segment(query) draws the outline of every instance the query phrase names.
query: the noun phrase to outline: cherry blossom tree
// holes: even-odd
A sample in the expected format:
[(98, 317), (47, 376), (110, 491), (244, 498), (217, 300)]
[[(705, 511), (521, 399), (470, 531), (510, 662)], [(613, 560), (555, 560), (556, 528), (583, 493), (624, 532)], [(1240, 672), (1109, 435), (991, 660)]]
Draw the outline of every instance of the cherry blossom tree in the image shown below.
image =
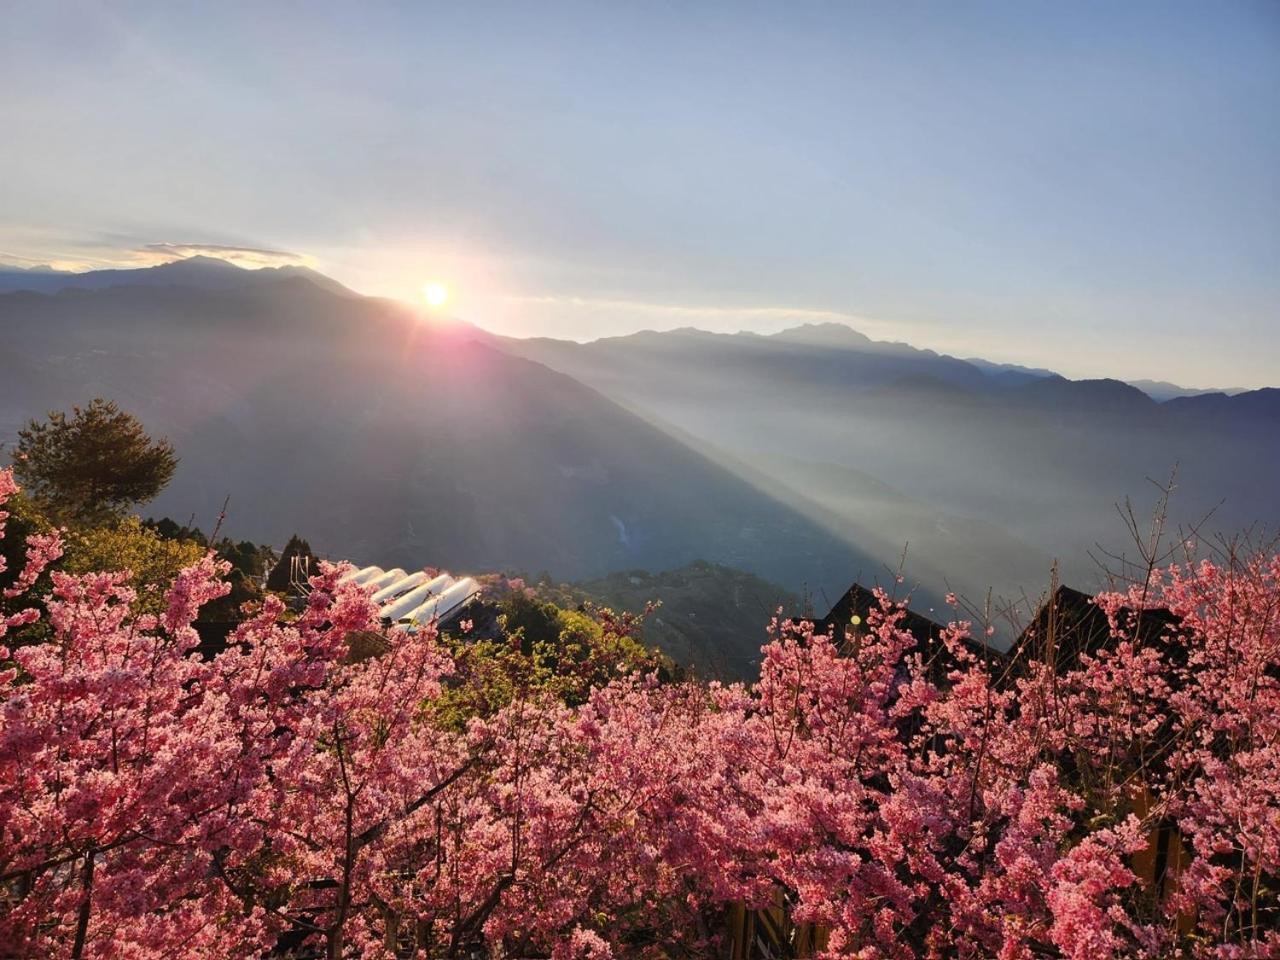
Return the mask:
[[(729, 694), (729, 706), (743, 716), (745, 734), (721, 741), (737, 750), (738, 803), (730, 806), (737, 846), (730, 858), (740, 869), (785, 891), (797, 917), (825, 925), (832, 954), (882, 957), (949, 955), (1082, 958), (1169, 955), (1271, 956), (1280, 950), (1280, 725), (1280, 558), (1258, 555), (1243, 561), (1174, 567), (1125, 592), (1096, 598), (1112, 623), (1109, 642), (1064, 673), (1038, 662), (996, 667), (966, 645), (969, 623), (950, 623), (942, 639), (951, 669), (940, 679), (899, 623), (905, 611), (883, 594), (864, 634), (842, 641), (778, 623), (755, 688)], [(1190, 858), (1166, 896), (1139, 881), (1134, 865), (1161, 826), (1174, 824)], [(1167, 628), (1146, 644), (1140, 622), (1167, 608)]]
[[(395, 635), (383, 655), (353, 663), (349, 638), (373, 622), (374, 608), (361, 590), (340, 586), (335, 568), (315, 579), (308, 608), (294, 622), (281, 623), (282, 606), (274, 599), (236, 631), (227, 650), (208, 663), (194, 654), (199, 638), (191, 625), (201, 605), (226, 593), (225, 566), (208, 557), (177, 577), (161, 616), (134, 615), (127, 574), (53, 575), (54, 592), (45, 604), (52, 637), (11, 651), (13, 667), (0, 676), (3, 724), (0, 728), (0, 873), (11, 907), (0, 916), (0, 940), (29, 955), (110, 956), (126, 941), (142, 956), (252, 954), (289, 933), (321, 944), (330, 956), (344, 956), (347, 942), (367, 939), (371, 876), (378, 868), (377, 848), (395, 825), (411, 817), (467, 765), (463, 745), (417, 721), (421, 703), (435, 693), (448, 666), (429, 632)], [(56, 539), (34, 540), (27, 566), (8, 598), (12, 602), (57, 553)], [(5, 616), (4, 629), (34, 622), (38, 614), (34, 605)], [(1, 493), (13, 490), (9, 474), (0, 472)]]
[[(946, 627), (939, 645), (924, 650), (904, 627), (905, 607), (882, 593), (866, 624), (849, 636), (816, 635), (810, 625), (775, 622), (756, 683), (731, 686), (661, 679), (659, 672), (602, 670), (563, 699), (556, 684), (513, 684), (498, 704), (460, 715), (453, 661), (432, 630), (383, 630), (367, 593), (324, 564), (296, 616), (271, 597), (247, 615), (219, 653), (201, 652), (194, 624), (201, 606), (226, 594), (225, 565), (208, 555), (176, 576), (156, 613), (142, 612), (125, 573), (60, 572), (58, 534), (32, 536), (0, 604), (0, 816), (0, 954), (19, 957), (252, 957), (279, 950), (336, 957), (541, 956), (562, 960), (714, 956), (724, 945), (726, 907), (786, 904), (796, 920), (817, 925), (819, 952), (828, 957), (1262, 957), (1280, 953), (1280, 558), (1265, 552), (1149, 571), (1141, 583), (1094, 598), (1111, 635), (1065, 665), (1038, 658), (1012, 664), (983, 654), (961, 618)], [(1176, 838), (1176, 855), (1155, 872), (1153, 846)], [(0, 470), (0, 508), (16, 487)]]

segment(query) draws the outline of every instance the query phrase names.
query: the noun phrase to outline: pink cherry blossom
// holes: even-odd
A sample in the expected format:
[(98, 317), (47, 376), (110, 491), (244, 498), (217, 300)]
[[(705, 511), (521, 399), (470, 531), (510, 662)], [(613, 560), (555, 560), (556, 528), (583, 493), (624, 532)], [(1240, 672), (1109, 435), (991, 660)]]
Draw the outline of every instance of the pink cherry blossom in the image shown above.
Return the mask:
[[(497, 955), (581, 959), (715, 956), (725, 948), (727, 907), (786, 908), (795, 923), (812, 924), (822, 957), (1263, 957), (1280, 955), (1280, 560), (1266, 553), (1159, 570), (1145, 583), (1095, 598), (1112, 635), (1065, 666), (985, 658), (962, 620), (946, 626), (938, 649), (922, 650), (904, 626), (905, 607), (883, 592), (856, 636), (834, 638), (775, 619), (755, 683), (727, 685), (623, 674), (572, 707), (540, 689), (517, 688), (504, 707), (449, 726), (433, 710), (454, 682), (454, 665), (431, 631), (384, 630), (366, 593), (323, 563), (297, 616), (272, 597), (240, 624), (221, 651), (201, 653), (194, 624), (202, 606), (226, 593), (225, 566), (209, 555), (174, 579), (160, 615), (138, 614), (126, 572), (70, 576), (56, 569), (61, 542), (55, 535), (31, 538), (0, 613), (0, 885), (0, 952), (14, 957), (259, 957), (272, 950), (310, 949), (329, 957)], [(634, 618), (602, 616), (602, 629), (634, 632)], [(0, 506), (16, 489), (8, 471), (0, 471)]]

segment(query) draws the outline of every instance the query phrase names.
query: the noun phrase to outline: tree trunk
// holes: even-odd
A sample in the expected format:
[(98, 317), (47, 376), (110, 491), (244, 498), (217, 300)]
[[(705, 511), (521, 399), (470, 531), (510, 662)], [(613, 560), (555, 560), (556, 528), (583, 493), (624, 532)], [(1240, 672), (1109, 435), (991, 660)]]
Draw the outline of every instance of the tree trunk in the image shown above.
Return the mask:
[(85, 860), (81, 875), (82, 899), (78, 912), (76, 931), (70, 960), (79, 960), (83, 956), (91, 910), (91, 899), (96, 853), (96, 846), (91, 844), (85, 855)]

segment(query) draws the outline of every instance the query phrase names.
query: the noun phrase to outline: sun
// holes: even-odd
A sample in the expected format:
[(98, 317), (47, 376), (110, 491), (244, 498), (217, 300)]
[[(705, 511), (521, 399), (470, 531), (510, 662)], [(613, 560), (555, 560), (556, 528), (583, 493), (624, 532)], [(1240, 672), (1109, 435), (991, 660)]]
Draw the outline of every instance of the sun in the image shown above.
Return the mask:
[(442, 283), (433, 281), (424, 284), (422, 288), (422, 294), (427, 303), (432, 307), (439, 307), (445, 304), (449, 298), (449, 290), (447, 286)]

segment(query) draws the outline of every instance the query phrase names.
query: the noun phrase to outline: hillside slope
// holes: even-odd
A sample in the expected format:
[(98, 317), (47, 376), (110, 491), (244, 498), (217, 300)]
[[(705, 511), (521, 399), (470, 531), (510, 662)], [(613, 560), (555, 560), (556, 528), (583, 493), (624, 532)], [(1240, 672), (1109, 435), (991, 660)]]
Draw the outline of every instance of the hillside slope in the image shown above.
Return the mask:
[(766, 627), (779, 608), (787, 615), (811, 614), (810, 606), (819, 607), (823, 614), (830, 605), (824, 597), (807, 604), (796, 593), (756, 576), (718, 564), (697, 561), (677, 569), (653, 573), (643, 570), (629, 570), (551, 590), (551, 597), (564, 606), (587, 601), (619, 611), (642, 613), (651, 602), (659, 604), (642, 625), (642, 640), (707, 677), (734, 680), (747, 679), (757, 674), (760, 650), (767, 638)]
[[(1158, 403), (1140, 390), (1115, 380), (1071, 381), (1051, 373), (952, 358), (901, 344), (875, 342), (841, 325), (806, 325), (772, 336), (710, 334), (687, 330), (647, 332), (582, 344), (549, 340), (494, 339), (499, 348), (540, 361), (585, 382), (642, 415), (722, 448), (809, 501), (823, 505), (885, 541), (902, 543), (906, 529), (968, 525), (976, 555), (1000, 555), (1010, 542), (1020, 542), (1041, 557), (1059, 557), (1067, 577), (1086, 585), (1097, 582), (1096, 548), (1133, 552), (1114, 507), (1131, 496), (1144, 519), (1159, 494), (1154, 485), (1178, 471), (1171, 520), (1185, 530), (1196, 526), (1205, 537), (1247, 528), (1280, 529), (1280, 390), (1180, 397)], [(857, 477), (890, 487), (901, 509), (882, 511)], [(1002, 582), (1001, 571), (980, 569), (977, 579), (953, 568), (951, 575), (971, 590), (975, 581)], [(1032, 595), (1043, 587), (1044, 566), (1037, 563), (1025, 586)]]
[(834, 589), (872, 561), (850, 545), (570, 377), (424, 322), (411, 312), (382, 302), (340, 295), (301, 276), (257, 278), (239, 288), (133, 283), (102, 288), (0, 295), (0, 333), (7, 347), (4, 365), (21, 375), (0, 380), (0, 437), (10, 437), (24, 418), (102, 395), (117, 400), (175, 443), (182, 458), (175, 480), (150, 511), (208, 524), (230, 494), (229, 533), (279, 543), (297, 529), (321, 552), (406, 566), (432, 563), (457, 569), (548, 568), (561, 578), (596, 576), (627, 567), (665, 568), (704, 557), (794, 584), (825, 583)]

